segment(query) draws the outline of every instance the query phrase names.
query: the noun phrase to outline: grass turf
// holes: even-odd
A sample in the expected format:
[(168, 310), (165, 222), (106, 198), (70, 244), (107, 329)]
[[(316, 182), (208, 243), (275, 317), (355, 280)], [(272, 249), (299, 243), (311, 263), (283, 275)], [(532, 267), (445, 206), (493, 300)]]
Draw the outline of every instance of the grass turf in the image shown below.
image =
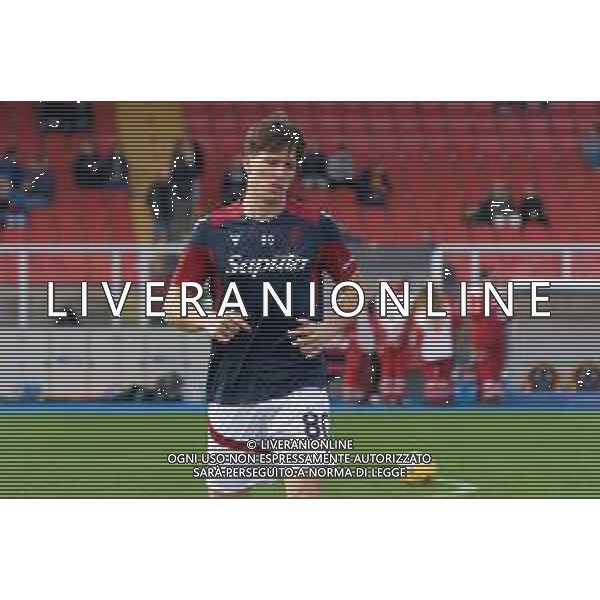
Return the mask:
[[(600, 412), (534, 412), (483, 410), (470, 412), (457, 411), (342, 413), (334, 415), (333, 431), (337, 437), (353, 438), (358, 452), (430, 452), (440, 467), (437, 483), (413, 486), (394, 480), (328, 480), (324, 485), (325, 497), (372, 497), (391, 498), (414, 497), (600, 497)], [(199, 415), (168, 413), (152, 415), (38, 414), (0, 416), (0, 497), (39, 498), (103, 497), (122, 498), (176, 498), (207, 497), (204, 481), (192, 478), (193, 465), (168, 465), (166, 458), (169, 453), (202, 452), (205, 448), (205, 418)], [(284, 497), (283, 484), (277, 483), (254, 488), (253, 497)]]

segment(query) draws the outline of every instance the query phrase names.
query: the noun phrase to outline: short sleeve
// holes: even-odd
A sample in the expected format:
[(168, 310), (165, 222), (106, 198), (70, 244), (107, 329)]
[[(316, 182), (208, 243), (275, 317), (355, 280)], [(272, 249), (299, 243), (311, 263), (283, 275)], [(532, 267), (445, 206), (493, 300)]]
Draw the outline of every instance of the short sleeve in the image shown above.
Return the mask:
[(322, 212), (319, 221), (320, 246), (319, 263), (320, 268), (329, 274), (336, 283), (344, 281), (350, 280), (357, 270), (357, 266), (349, 250), (335, 221), (329, 216)]
[(210, 224), (207, 219), (201, 219), (196, 224), (193, 230), (189, 243), (179, 258), (175, 269), (169, 283), (170, 286), (174, 285), (178, 286), (185, 282), (194, 282), (202, 284), (207, 278), (211, 276), (213, 269), (213, 262), (210, 241)]

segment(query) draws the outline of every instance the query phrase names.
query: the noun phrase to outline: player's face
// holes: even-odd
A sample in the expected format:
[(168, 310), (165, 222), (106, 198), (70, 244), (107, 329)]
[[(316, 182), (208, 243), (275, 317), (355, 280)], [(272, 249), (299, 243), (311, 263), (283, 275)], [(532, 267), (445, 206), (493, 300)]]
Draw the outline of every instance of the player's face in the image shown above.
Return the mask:
[(294, 157), (294, 153), (287, 150), (279, 152), (269, 152), (259, 153), (248, 157), (245, 163), (245, 167), (248, 179), (248, 187), (254, 189), (268, 197), (280, 197), (286, 194), (295, 177), (296, 171), (296, 163)]

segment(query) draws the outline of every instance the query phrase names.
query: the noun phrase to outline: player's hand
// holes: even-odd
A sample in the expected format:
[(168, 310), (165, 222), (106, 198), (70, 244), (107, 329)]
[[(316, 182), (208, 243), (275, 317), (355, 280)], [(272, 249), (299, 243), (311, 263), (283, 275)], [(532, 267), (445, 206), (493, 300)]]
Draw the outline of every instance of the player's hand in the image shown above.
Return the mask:
[(308, 357), (318, 356), (325, 347), (338, 345), (343, 335), (347, 325), (347, 321), (340, 318), (334, 319), (332, 318), (319, 323), (311, 321), (307, 319), (298, 319), (299, 327), (289, 332), (290, 336), (293, 340), (292, 344), (298, 347), (302, 353)]
[(215, 323), (214, 324), (213, 335), (219, 342), (226, 343), (235, 337), (240, 330), (251, 331), (251, 325), (243, 319), (240, 315), (232, 314), (214, 318)]

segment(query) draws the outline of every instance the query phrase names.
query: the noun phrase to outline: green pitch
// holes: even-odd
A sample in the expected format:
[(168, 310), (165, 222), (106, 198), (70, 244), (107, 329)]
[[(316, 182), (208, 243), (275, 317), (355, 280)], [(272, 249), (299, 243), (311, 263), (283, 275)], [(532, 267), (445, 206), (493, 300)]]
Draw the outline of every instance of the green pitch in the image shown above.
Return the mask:
[[(482, 412), (343, 413), (335, 416), (332, 428), (338, 437), (353, 438), (358, 452), (427, 452), (432, 454), (440, 467), (436, 483), (412, 486), (391, 480), (331, 480), (324, 483), (326, 497), (464, 497), (600, 497), (600, 412)], [(150, 415), (107, 415), (73, 414), (0, 415), (0, 497), (188, 498), (207, 496), (204, 482), (192, 477), (193, 465), (168, 465), (166, 458), (169, 453), (202, 452), (205, 447), (205, 417), (189, 414), (165, 413)], [(256, 497), (283, 497), (283, 484), (259, 486), (252, 494)]]

